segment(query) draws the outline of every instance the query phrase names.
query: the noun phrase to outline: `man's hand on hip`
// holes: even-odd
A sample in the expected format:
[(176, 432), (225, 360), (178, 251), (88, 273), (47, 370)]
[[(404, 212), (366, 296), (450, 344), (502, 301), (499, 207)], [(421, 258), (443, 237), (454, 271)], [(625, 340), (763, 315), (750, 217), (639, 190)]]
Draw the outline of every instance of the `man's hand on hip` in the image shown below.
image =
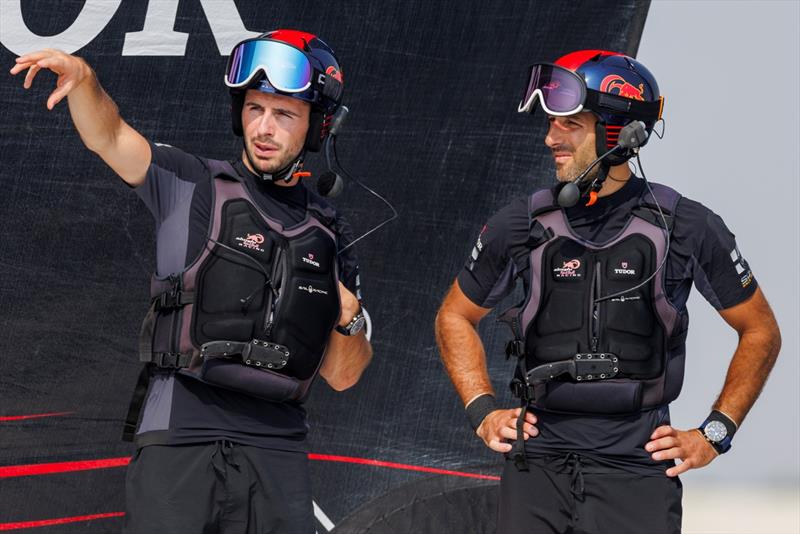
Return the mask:
[[(506, 453), (510, 451), (513, 446), (505, 440), (516, 440), (517, 436), (516, 424), (521, 408), (509, 409), (496, 410), (488, 414), (481, 423), (476, 432), (489, 448), (497, 452)], [(525, 422), (523, 426), (523, 437), (525, 440), (538, 435), (538, 429), (534, 426), (537, 422), (537, 416), (528, 410), (525, 418)]]
[(684, 473), (689, 470), (703, 467), (707, 465), (719, 455), (713, 447), (697, 429), (686, 431), (676, 429), (670, 426), (666, 425), (657, 428), (651, 435), (651, 441), (644, 446), (655, 461), (678, 460), (682, 462), (666, 471), (667, 476), (674, 477)]

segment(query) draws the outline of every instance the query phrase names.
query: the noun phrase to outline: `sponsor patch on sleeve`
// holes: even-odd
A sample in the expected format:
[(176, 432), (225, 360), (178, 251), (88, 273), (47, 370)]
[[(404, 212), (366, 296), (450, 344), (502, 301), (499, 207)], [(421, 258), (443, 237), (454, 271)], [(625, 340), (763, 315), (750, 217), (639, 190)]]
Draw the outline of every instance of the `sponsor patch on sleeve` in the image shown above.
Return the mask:
[(742, 256), (737, 245), (730, 253), (730, 257), (736, 270), (737, 275), (739, 275), (742, 287), (745, 288), (753, 281), (753, 275), (746, 260)]
[(488, 227), (487, 225), (484, 225), (481, 230), (478, 237), (476, 242), (472, 250), (469, 258), (467, 264), (467, 269), (471, 271), (473, 270), (475, 263), (478, 259), (484, 247), (484, 243), (482, 242), (482, 238), (486, 231)]

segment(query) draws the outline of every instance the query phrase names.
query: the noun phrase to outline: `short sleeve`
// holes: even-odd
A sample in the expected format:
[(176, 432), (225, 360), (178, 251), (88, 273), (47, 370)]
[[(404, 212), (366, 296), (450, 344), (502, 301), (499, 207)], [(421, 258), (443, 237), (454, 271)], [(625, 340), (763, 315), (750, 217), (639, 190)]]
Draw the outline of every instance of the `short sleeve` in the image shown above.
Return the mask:
[(151, 143), (152, 158), (143, 183), (134, 190), (145, 204), (159, 223), (169, 218), (179, 204), (191, 196), (195, 188), (195, 184), (209, 177), (209, 170), (203, 160), (172, 146), (155, 143)]
[(339, 248), (341, 250), (347, 247), (338, 257), (339, 267), (339, 277), (344, 286), (353, 293), (357, 297), (359, 301), (363, 301), (361, 287), (360, 270), (356, 253), (355, 246), (348, 246), (354, 239), (352, 229), (347, 221), (338, 213), (334, 225), (339, 241)]
[(518, 270), (513, 251), (515, 244), (526, 240), (528, 229), (527, 198), (518, 198), (492, 216), (482, 228), (464, 266), (458, 275), (457, 280), (462, 292), (476, 305), (486, 308), (492, 308), (514, 290)]
[(695, 286), (709, 303), (717, 310), (729, 308), (750, 298), (757, 288), (757, 283), (748, 263), (742, 254), (736, 242), (734, 234), (730, 231), (721, 217), (699, 203), (683, 198), (676, 209), (677, 219), (689, 224), (695, 237), (692, 254), (693, 266), (692, 274)]

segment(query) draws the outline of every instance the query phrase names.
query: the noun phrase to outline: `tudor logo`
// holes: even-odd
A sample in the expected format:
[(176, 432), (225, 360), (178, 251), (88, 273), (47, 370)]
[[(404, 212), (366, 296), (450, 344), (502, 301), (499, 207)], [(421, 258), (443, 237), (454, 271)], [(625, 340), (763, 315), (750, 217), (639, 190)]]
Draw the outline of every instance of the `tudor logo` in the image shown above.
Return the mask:
[(561, 267), (557, 267), (552, 270), (557, 278), (579, 278), (583, 275), (577, 271), (581, 266), (581, 262), (578, 258), (564, 261)]
[(298, 289), (313, 294), (317, 293), (318, 294), (322, 294), (327, 295), (328, 291), (313, 287), (310, 283), (309, 285), (305, 286), (298, 286)]
[(305, 263), (309, 264), (318, 268), (320, 267), (320, 263), (314, 259), (315, 257), (314, 253), (309, 253), (305, 256), (301, 257), (301, 260)]
[(618, 275), (622, 275), (635, 276), (637, 273), (635, 268), (629, 268), (629, 262), (625, 261), (621, 261), (619, 267), (614, 269), (614, 273)]
[(248, 234), (244, 237), (236, 237), (235, 239), (237, 242), (238, 246), (260, 252), (264, 252), (264, 250), (259, 246), (264, 243), (265, 239), (263, 235), (259, 233), (254, 234)]

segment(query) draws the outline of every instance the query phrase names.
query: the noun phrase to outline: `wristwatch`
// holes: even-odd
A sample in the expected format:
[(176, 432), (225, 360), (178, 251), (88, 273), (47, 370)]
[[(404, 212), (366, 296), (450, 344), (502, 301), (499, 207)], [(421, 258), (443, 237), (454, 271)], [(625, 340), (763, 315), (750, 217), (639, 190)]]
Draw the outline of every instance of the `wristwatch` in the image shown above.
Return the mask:
[(335, 330), (343, 335), (348, 336), (353, 336), (358, 334), (364, 327), (366, 320), (361, 309), (351, 320), (348, 324), (344, 326), (336, 325)]
[(731, 448), (732, 439), (737, 429), (736, 424), (731, 419), (721, 412), (714, 410), (699, 427), (700, 432), (719, 454), (723, 454)]

